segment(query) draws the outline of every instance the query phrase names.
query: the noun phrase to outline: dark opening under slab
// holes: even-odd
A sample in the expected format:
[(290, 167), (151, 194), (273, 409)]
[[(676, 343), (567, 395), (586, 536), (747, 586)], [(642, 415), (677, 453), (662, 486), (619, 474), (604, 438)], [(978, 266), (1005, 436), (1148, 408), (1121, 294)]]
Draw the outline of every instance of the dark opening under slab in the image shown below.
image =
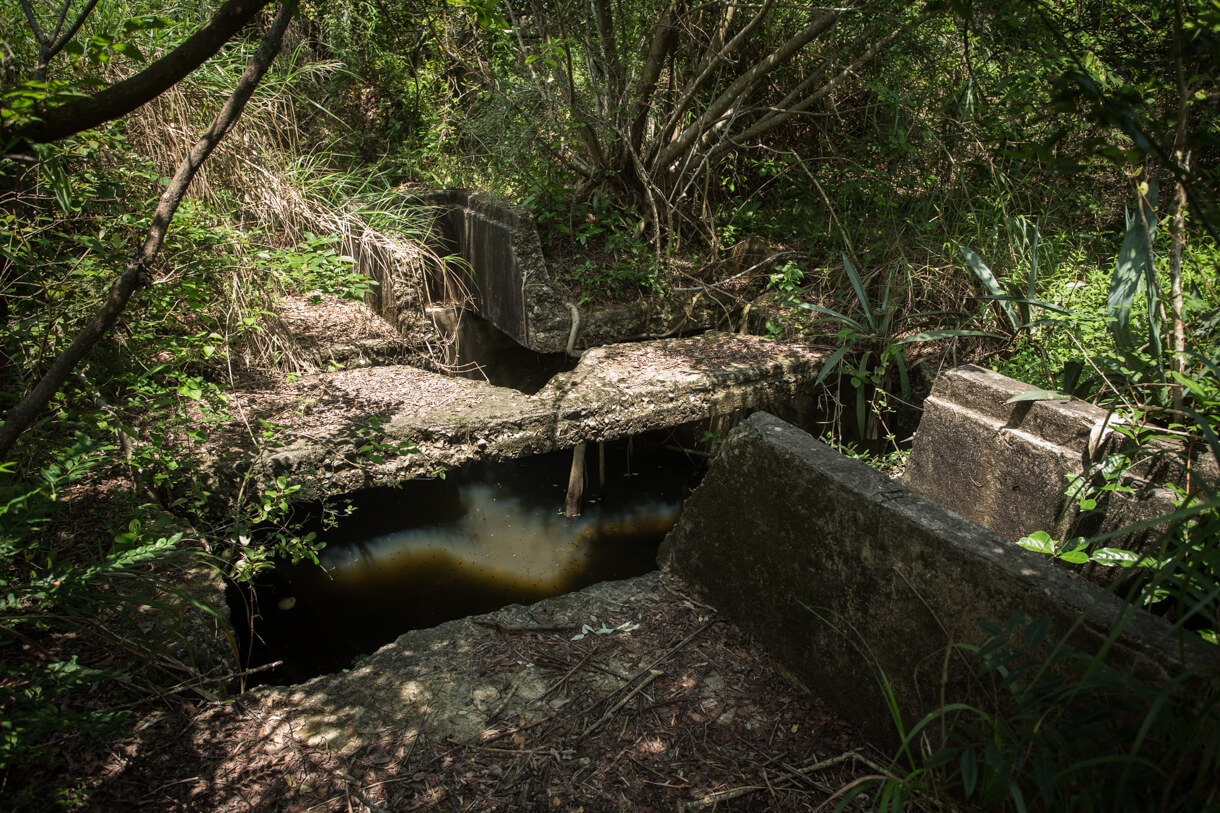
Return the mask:
[[(326, 543), (318, 564), (282, 562), (259, 579), (253, 592), (232, 588), (230, 602), (250, 668), (282, 659), (284, 665), (256, 676), (252, 682), (291, 683), (341, 669), (405, 632), (518, 603), (527, 604), (603, 581), (640, 575), (654, 569), (657, 546), (676, 520), (682, 502), (703, 474), (703, 464), (665, 446), (661, 435), (605, 444), (605, 485), (601, 485), (598, 444), (588, 445), (584, 513), (573, 520), (562, 515), (572, 454), (560, 452), (523, 460), (480, 463), (447, 473), (444, 479), (406, 482), (397, 488), (372, 489), (322, 503), (297, 506), (294, 517)], [(356, 509), (350, 516), (333, 516), (348, 503)]]

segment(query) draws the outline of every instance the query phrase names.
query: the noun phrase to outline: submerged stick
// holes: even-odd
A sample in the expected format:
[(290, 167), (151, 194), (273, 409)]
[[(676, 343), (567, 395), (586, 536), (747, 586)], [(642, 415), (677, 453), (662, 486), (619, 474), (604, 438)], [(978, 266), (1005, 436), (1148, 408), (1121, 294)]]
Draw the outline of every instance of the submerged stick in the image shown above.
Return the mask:
[(598, 441), (599, 459), (599, 490), (604, 491), (606, 479), (606, 456), (605, 441)]
[(583, 491), (585, 468), (586, 441), (580, 441), (574, 449), (564, 514), (569, 518), (575, 518), (581, 516), (581, 502)]

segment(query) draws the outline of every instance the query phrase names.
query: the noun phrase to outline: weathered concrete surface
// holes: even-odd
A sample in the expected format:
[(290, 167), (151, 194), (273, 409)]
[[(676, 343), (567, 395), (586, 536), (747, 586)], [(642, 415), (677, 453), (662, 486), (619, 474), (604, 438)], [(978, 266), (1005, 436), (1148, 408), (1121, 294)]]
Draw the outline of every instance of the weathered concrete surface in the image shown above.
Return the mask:
[[(741, 424), (729, 437), (704, 480), (688, 500), (678, 523), (661, 547), (660, 563), (696, 588), (711, 604), (756, 638), (830, 705), (857, 722), (871, 742), (893, 742), (896, 735), (877, 684), (880, 672), (890, 681), (903, 718), (909, 725), (940, 704), (942, 669), (947, 669), (946, 702), (967, 699), (966, 664), (943, 655), (950, 644), (983, 642), (979, 621), (1005, 622), (1015, 610), (1052, 619), (1052, 635), (1061, 635), (1080, 617), (1086, 617), (1074, 637), (1077, 647), (1094, 646), (1105, 637), (1120, 606), (1111, 596), (1102, 601), (1100, 589), (915, 493), (857, 461), (850, 460), (782, 421), (760, 412)], [(1165, 625), (1148, 615), (1132, 620), (1114, 651), (1115, 661), (1155, 680), (1164, 680), (1176, 659)]]
[[(340, 750), (385, 737), (387, 730), (409, 740), (425, 733), (434, 740), (471, 741), (488, 729), (492, 718), (523, 720), (522, 726), (550, 716), (566, 702), (555, 696), (549, 704), (543, 696), (555, 678), (534, 663), (523, 663), (510, 670), (491, 669), (479, 659), (480, 644), (497, 633), (478, 621), (509, 627), (577, 624), (576, 629), (548, 633), (570, 638), (586, 624), (596, 629), (613, 618), (617, 627), (624, 609), (638, 623), (648, 608), (643, 599), (659, 586), (660, 573), (626, 581), (605, 583), (526, 607), (516, 604), (486, 615), (450, 621), (433, 628), (407, 632), (348, 671), (320, 677), (294, 687), (262, 687), (255, 692), (260, 700), (281, 713), (278, 722), (306, 745)], [(611, 673), (630, 674), (641, 668), (639, 664), (611, 661), (601, 679), (602, 689), (609, 692), (622, 682)]]
[[(482, 193), (455, 189), (412, 193), (411, 197), (422, 205), (437, 208), (438, 253), (454, 253), (463, 259), (469, 275), (462, 282), (476, 311), (522, 345), (542, 354), (566, 351), (573, 322), (569, 303), (558, 294), (553, 271), (547, 266), (536, 227), (527, 211)], [(641, 302), (580, 308), (575, 346), (578, 350), (622, 341), (687, 333), (718, 326), (725, 317), (724, 309), (709, 292), (686, 297), (653, 295)], [(431, 296), (443, 300), (460, 299), (463, 293), (436, 280), (430, 284)]]
[[(971, 364), (940, 373), (927, 400), (902, 482), (911, 489), (1013, 541), (1036, 530), (1045, 530), (1056, 538), (1105, 532), (1173, 511), (1172, 493), (1153, 483), (1186, 483), (1185, 470), (1167, 455), (1156, 459), (1152, 447), (1139, 450), (1147, 460), (1123, 478), (1133, 495), (1110, 494), (1102, 510), (1082, 518), (1074, 503), (1065, 497), (1069, 476), (1094, 471), (1106, 455), (1131, 445), (1127, 439), (1113, 433), (1107, 410), (1076, 400), (1007, 403), (1008, 398), (1032, 388), (1028, 385)], [(1194, 475), (1215, 478), (1215, 461), (1199, 461)], [(1123, 542), (1138, 548), (1155, 530)]]
[[(337, 493), (429, 475), (439, 467), (454, 467), (479, 457), (514, 458), (574, 447), (578, 442), (616, 439), (791, 399), (811, 391), (825, 355), (800, 345), (784, 345), (760, 337), (708, 334), (698, 337), (599, 347), (586, 352), (574, 370), (560, 374), (534, 396), (480, 382), (443, 376), (406, 366), (385, 366), (306, 375), (266, 390), (233, 393), (231, 411), (245, 418), (225, 428), (206, 451), (216, 462), (217, 474), (230, 481), (246, 471), (263, 481), (284, 474), (314, 493)], [(254, 458), (244, 435), (263, 421), (282, 427), (276, 445), (267, 446)], [(398, 455), (391, 446), (410, 443), (418, 450)]]

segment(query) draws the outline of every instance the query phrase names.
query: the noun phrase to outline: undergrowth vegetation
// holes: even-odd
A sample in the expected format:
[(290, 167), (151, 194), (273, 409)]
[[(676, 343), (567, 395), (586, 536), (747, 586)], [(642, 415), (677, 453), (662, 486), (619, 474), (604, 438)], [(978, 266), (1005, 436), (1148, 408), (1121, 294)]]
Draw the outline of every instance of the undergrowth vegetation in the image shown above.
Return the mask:
[[(845, 449), (881, 450), (884, 469), (900, 465), (906, 442), (898, 420), (939, 365), (982, 359), (1032, 386), (1028, 398), (1082, 397), (1113, 410), (1116, 425), (1146, 446), (1153, 436), (1215, 454), (1220, 410), (1216, 84), (1220, 14), (1212, 2), (1085, 3), (777, 4), (452, 0), (306, 1), (239, 124), (200, 167), (144, 285), (0, 464), (0, 791), (7, 792), (79, 735), (121, 728), (131, 709), (218, 684), (238, 668), (191, 649), (202, 637), (187, 619), (214, 611), (176, 584), (187, 569), (248, 576), (277, 556), (316, 557), (313, 540), (283, 526), (270, 549), (250, 545), (255, 528), (279, 525), (300, 485), (284, 480), (218, 484), (206, 474), (199, 453), (219, 426), (241, 423), (228, 394), (244, 377), (276, 378), (306, 366), (274, 320), (285, 293), (373, 300), (390, 267), (427, 273), (426, 225), (400, 192), (402, 186), (470, 186), (510, 197), (533, 214), (558, 281), (576, 304), (668, 297), (681, 308), (712, 299), (736, 326), (827, 347), (835, 416), (827, 438)], [(188, 77), (129, 114), (46, 144), (19, 136), (24, 126), (143, 69), (199, 28), (214, 10), (162, 1), (96, 4), (72, 31), (81, 3), (53, 13), (11, 0), (0, 0), (0, 406), (9, 414), (99, 310), (139, 243), (186, 150), (224, 103), (259, 40), (245, 29)], [(1016, 617), (990, 625), (991, 640), (978, 650), (980, 699), (920, 723), (877, 791), (882, 804), (983, 809), (1204, 809), (1217, 767), (1214, 694), (1144, 686), (1091, 654), (1048, 639), (1040, 622)], [(1132, 606), (1169, 601), (1183, 636), (1220, 627), (1220, 522), (1214, 483), (1192, 479), (1159, 547), (1136, 554), (1151, 575), (1126, 597)], [(248, 426), (251, 448), (274, 449), (281, 426)], [(131, 619), (147, 606), (172, 619), (153, 633)], [(364, 447), (370, 456), (411, 453), (382, 443), (374, 425)], [(1036, 539), (1061, 559), (1097, 550)], [(1123, 468), (1111, 462), (1093, 488), (1120, 487)], [(60, 802), (83, 801), (85, 790), (62, 786)]]
[[(299, 370), (303, 362), (274, 319), (277, 302), (284, 293), (331, 295), (364, 301), (389, 263), (424, 273), (423, 226), (381, 173), (360, 171), (310, 137), (309, 115), (337, 121), (313, 99), (340, 68), (299, 45), (272, 69), (241, 124), (197, 175), (147, 282), (135, 293), (125, 314), (61, 388), (0, 468), (0, 793), (21, 807), (58, 790), (29, 780), (38, 764), (62, 762), (68, 745), (130, 725), (132, 709), (153, 707), (176, 695), (209, 696), (239, 669), (216, 582), (197, 582), (196, 573), (248, 578), (275, 558), (317, 557), (313, 540), (281, 524), (299, 484), (217, 481), (199, 454), (220, 426), (242, 422), (227, 392), (244, 379)], [(238, 38), (233, 47), (147, 106), (118, 121), (7, 157), (0, 164), (1, 401), (7, 414), (101, 307), (115, 278), (126, 265), (189, 142), (203, 129), (237, 79), (258, 39)], [(109, 4), (76, 34), (86, 48), (51, 64), (49, 86), (21, 72), (35, 61), (21, 11), (5, 3), (3, 40), (10, 45), (2, 112), (7, 126), (66, 95), (85, 93), (152, 60), (207, 20), (206, 13)], [(282, 426), (250, 426), (246, 443), (254, 449), (276, 447)], [(395, 455), (408, 449), (384, 449), (372, 431), (368, 448)], [(65, 803), (76, 800), (77, 788), (58, 787)], [(269, 543), (252, 547), (256, 528)]]

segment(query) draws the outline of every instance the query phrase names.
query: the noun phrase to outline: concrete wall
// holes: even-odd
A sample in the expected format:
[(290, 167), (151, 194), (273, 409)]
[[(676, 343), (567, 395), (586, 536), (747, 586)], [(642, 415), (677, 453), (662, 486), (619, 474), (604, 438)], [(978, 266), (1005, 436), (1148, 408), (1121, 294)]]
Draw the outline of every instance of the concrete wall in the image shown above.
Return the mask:
[[(890, 681), (908, 725), (939, 704), (946, 648), (954, 643), (982, 643), (979, 621), (1005, 622), (1017, 608), (1034, 617), (1051, 617), (1055, 634), (1063, 633), (1079, 616), (1088, 618), (1076, 633), (1077, 646), (1092, 646), (1104, 637), (1120, 605), (1113, 599), (1099, 601), (1100, 589), (925, 498), (770, 415), (759, 412), (732, 432), (702, 483), (688, 500), (678, 523), (661, 548), (660, 563), (691, 583), (711, 604), (758, 639), (809, 688), (855, 722), (874, 742), (893, 743), (896, 736), (877, 683), (879, 669)], [(1116, 660), (1155, 680), (1164, 680), (1175, 656), (1163, 623), (1143, 615), (1132, 622), (1114, 652)], [(948, 661), (945, 700), (968, 698), (965, 659), (955, 656)]]
[[(421, 204), (438, 207), (438, 252), (456, 254), (464, 261), (462, 282), (470, 303), (478, 313), (523, 346), (530, 346), (529, 321), (525, 308), (527, 282), (546, 274), (540, 243), (532, 221), (524, 210), (468, 190), (438, 190), (417, 195)], [(541, 351), (552, 352), (560, 347)]]
[[(455, 254), (464, 260), (470, 275), (464, 281), (474, 310), (521, 345), (539, 353), (565, 352), (573, 323), (569, 302), (575, 303), (576, 295), (564, 299), (544, 258), (538, 232), (527, 210), (470, 190), (441, 190), (415, 193), (412, 198), (421, 205), (439, 209), (437, 242), (432, 248), (442, 254)], [(686, 298), (653, 294), (636, 302), (582, 305), (574, 349), (581, 350), (623, 341), (686, 335), (722, 325), (731, 303), (721, 302), (713, 289), (706, 289)]]
[[(1069, 476), (1095, 471), (1105, 455), (1131, 445), (1122, 435), (1102, 434), (1110, 417), (1104, 409), (1076, 400), (1007, 403), (1010, 397), (1033, 388), (1026, 384), (979, 367), (968, 365), (940, 373), (926, 402), (903, 481), (909, 488), (1011, 540), (1042, 529), (1058, 538), (1101, 533), (1173, 511), (1172, 493), (1151, 483), (1186, 483), (1185, 472), (1170, 454), (1156, 455), (1157, 448), (1147, 446), (1139, 451), (1146, 460), (1130, 472), (1124, 481), (1133, 494), (1113, 493), (1099, 511), (1083, 518), (1064, 494)], [(1199, 473), (1215, 478), (1215, 461), (1196, 461)], [(1156, 534), (1149, 531), (1121, 543), (1137, 548)]]

